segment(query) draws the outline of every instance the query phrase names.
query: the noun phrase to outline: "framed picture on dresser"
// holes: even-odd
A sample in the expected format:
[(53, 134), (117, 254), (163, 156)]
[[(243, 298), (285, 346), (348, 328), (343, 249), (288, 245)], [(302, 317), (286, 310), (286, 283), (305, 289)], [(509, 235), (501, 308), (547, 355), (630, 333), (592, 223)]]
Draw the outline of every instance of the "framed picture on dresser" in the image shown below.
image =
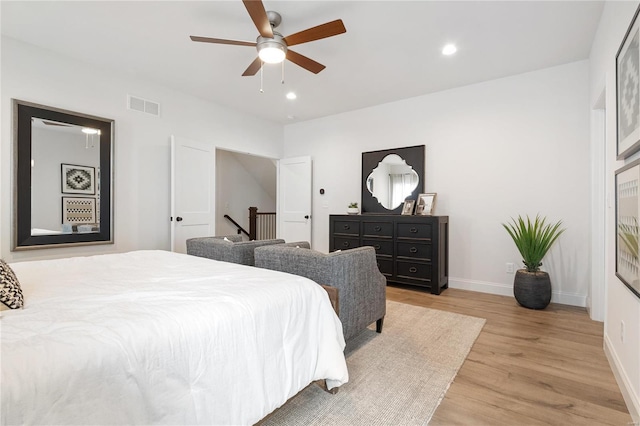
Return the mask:
[(416, 210), (416, 214), (423, 215), (433, 215), (434, 210), (435, 206), (436, 193), (425, 193), (423, 194), (419, 194), (418, 199), (418, 205)]
[(416, 201), (411, 199), (409, 200), (405, 200), (401, 214), (404, 215), (413, 215), (414, 206)]

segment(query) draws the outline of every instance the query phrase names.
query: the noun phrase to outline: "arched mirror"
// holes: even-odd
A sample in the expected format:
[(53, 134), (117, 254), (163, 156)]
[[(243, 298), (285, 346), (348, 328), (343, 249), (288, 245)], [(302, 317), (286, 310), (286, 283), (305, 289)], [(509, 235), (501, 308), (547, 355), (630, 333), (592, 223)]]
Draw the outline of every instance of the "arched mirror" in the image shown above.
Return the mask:
[(88, 115), (21, 101), (13, 100), (15, 135), (14, 148), (15, 156), (14, 227), (13, 250), (64, 246), (74, 244), (112, 243), (112, 196), (111, 185), (113, 120)]
[(415, 170), (402, 158), (396, 154), (389, 154), (383, 158), (371, 172), (367, 178), (366, 182), (368, 191), (372, 194), (385, 209), (392, 210), (402, 205), (406, 197), (410, 196), (417, 187), (420, 181), (419, 177)]
[(423, 192), (424, 184), (424, 145), (409, 147), (367, 152), (362, 153), (362, 213), (377, 213), (400, 214), (405, 199), (416, 199), (418, 194)]

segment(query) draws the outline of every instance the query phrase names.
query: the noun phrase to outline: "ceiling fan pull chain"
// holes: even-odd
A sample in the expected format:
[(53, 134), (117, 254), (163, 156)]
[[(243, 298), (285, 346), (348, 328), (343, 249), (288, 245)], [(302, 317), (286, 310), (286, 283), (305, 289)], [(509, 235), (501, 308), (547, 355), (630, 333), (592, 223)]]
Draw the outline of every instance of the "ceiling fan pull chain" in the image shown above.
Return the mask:
[(261, 63), (260, 70), (260, 93), (264, 93), (263, 86), (263, 67), (264, 63)]
[(284, 60), (281, 64), (282, 67), (281, 68), (282, 72), (281, 70), (281, 84), (284, 84)]

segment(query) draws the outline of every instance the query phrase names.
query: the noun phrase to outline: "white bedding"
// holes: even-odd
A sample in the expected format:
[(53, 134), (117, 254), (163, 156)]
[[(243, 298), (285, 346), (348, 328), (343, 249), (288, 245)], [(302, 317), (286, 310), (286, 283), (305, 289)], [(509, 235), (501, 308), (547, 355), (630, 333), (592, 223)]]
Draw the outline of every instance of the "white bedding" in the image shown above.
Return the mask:
[(139, 251), (128, 253), (11, 264), (23, 288), (25, 309), (3, 312), (1, 319), (1, 424), (252, 424), (281, 405), (312, 381), (327, 378), (329, 386), (339, 386), (348, 380), (341, 324), (332, 309), (326, 293), (320, 286), (304, 278), (267, 270), (161, 251)]

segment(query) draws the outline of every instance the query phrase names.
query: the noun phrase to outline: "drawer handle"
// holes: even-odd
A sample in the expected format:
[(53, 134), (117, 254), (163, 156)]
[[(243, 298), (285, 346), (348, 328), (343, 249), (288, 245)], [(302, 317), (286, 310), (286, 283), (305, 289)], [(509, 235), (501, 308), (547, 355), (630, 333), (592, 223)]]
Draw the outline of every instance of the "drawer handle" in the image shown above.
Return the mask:
[(347, 247), (349, 246), (349, 242), (348, 241), (344, 241), (342, 244), (343, 247)]
[(418, 272), (417, 271), (417, 268), (413, 267), (410, 267), (409, 270), (409, 272), (414, 273)]
[(346, 224), (344, 226), (343, 224), (343, 229), (347, 230), (350, 229), (350, 225)]
[(382, 247), (378, 244), (377, 244), (373, 247), (377, 250), (378, 250)]
[(411, 247), (409, 251), (412, 253), (417, 253), (418, 249), (415, 247)]
[(381, 227), (380, 226), (376, 226), (375, 225), (374, 230), (378, 232), (381, 231)]
[(411, 229), (410, 227), (410, 232), (413, 233), (417, 233), (418, 231), (418, 229), (414, 227), (412, 227)]

